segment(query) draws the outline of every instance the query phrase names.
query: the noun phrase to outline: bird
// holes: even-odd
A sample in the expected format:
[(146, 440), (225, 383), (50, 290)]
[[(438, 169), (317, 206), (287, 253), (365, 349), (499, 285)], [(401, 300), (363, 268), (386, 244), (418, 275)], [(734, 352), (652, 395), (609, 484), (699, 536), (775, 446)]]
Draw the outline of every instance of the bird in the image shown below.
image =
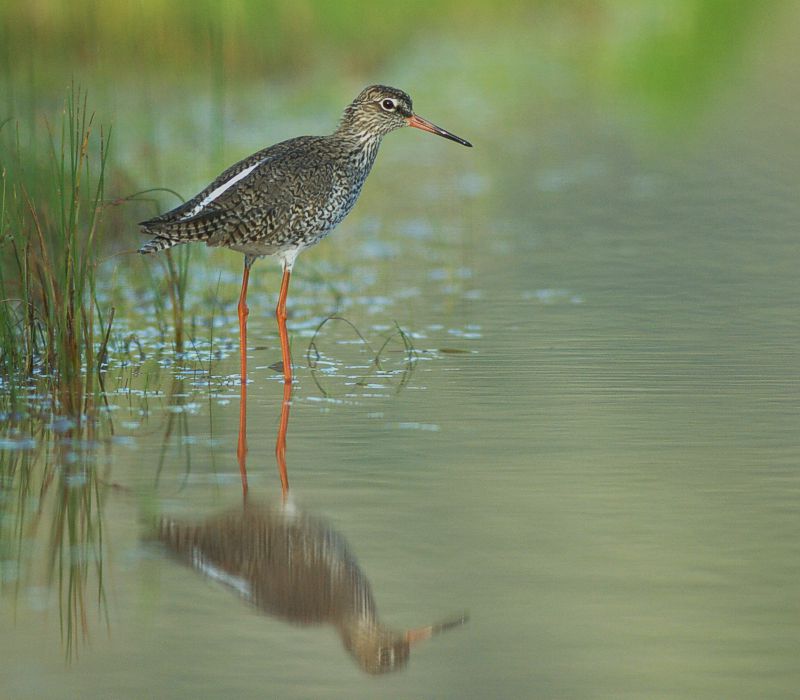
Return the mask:
[(184, 243), (203, 242), (212, 247), (225, 247), (244, 254), (244, 269), (238, 307), (242, 382), (246, 382), (246, 321), (249, 311), (246, 300), (250, 269), (256, 259), (266, 256), (277, 256), (282, 266), (282, 278), (275, 313), (279, 331), (284, 381), (292, 383), (292, 369), (286, 322), (286, 301), (291, 273), (298, 253), (326, 237), (353, 208), (375, 160), (383, 137), (401, 127), (412, 127), (432, 133), (468, 147), (471, 143), (417, 115), (413, 110), (412, 99), (405, 91), (385, 85), (369, 85), (345, 109), (337, 129), (328, 136), (299, 136), (262, 149), (229, 167), (203, 190), (180, 206), (139, 224), (141, 232), (152, 237), (138, 251), (143, 254), (154, 253)]
[(466, 613), (438, 623), (404, 631), (391, 630), (380, 621), (369, 582), (344, 538), (324, 521), (292, 506), (247, 502), (241, 507), (198, 521), (182, 521), (166, 516), (160, 518), (151, 536), (163, 544), (172, 555), (207, 577), (226, 586), (247, 602), (263, 612), (299, 625), (331, 624), (337, 631), (344, 646), (365, 672), (375, 674), (398, 670), (407, 664), (412, 646), (437, 634), (467, 623)]

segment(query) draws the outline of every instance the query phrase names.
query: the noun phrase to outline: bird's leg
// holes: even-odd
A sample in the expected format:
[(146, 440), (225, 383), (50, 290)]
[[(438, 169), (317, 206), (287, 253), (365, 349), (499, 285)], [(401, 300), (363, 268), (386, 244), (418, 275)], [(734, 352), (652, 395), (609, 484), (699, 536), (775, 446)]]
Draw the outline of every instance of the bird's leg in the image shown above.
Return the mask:
[(249, 309), (246, 302), (250, 268), (255, 258), (249, 256), (245, 256), (242, 284), (238, 305), (238, 313), (240, 337), (240, 364), (242, 385), (246, 384), (246, 321), (249, 314)]
[(243, 277), (238, 306), (238, 311), (240, 338), (240, 371), (241, 375), (240, 388), (240, 403), (239, 430), (237, 452), (243, 491), (243, 498), (246, 499), (248, 487), (247, 483), (246, 462), (247, 451), (246, 428), (247, 373), (246, 352), (247, 345), (246, 328), (246, 322), (249, 311), (246, 301), (247, 290), (250, 268), (255, 258), (249, 256), (245, 256)]
[(286, 325), (286, 302), (291, 272), (291, 265), (284, 264), (283, 273), (276, 312), (276, 317), (278, 325), (281, 347), (284, 378), (285, 382), (291, 384), (292, 380), (292, 367), (288, 336)]

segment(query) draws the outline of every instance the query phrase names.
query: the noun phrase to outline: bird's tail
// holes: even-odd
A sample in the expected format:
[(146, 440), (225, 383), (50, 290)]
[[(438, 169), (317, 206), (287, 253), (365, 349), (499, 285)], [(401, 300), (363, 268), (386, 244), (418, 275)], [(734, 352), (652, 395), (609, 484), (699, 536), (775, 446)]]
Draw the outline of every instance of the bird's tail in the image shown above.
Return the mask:
[(148, 254), (153, 253), (170, 248), (182, 242), (182, 241), (157, 236), (147, 242), (138, 249), (138, 252), (142, 254)]

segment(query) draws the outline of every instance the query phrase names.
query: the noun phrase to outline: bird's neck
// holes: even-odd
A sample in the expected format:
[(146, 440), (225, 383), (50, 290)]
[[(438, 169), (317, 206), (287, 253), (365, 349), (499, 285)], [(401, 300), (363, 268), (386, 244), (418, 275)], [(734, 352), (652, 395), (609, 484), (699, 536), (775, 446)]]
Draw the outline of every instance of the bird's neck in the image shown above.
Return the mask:
[(387, 639), (398, 635), (395, 632), (385, 627), (376, 618), (350, 618), (338, 621), (337, 630), (346, 649), (358, 658), (363, 656), (365, 651), (377, 645), (381, 639)]
[(332, 136), (341, 144), (345, 145), (348, 160), (355, 165), (357, 172), (368, 173), (375, 161), (384, 134), (376, 134), (357, 129), (353, 125), (343, 121), (339, 128)]
[(357, 144), (361, 144), (365, 148), (373, 148), (377, 149), (385, 133), (380, 130), (376, 130), (376, 125), (371, 121), (361, 112), (356, 109), (353, 105), (349, 105), (344, 112), (334, 136), (351, 141)]
[(339, 126), (333, 135), (334, 137), (351, 142), (354, 146), (370, 150), (377, 149), (381, 142), (384, 134), (364, 129), (360, 124), (343, 119)]

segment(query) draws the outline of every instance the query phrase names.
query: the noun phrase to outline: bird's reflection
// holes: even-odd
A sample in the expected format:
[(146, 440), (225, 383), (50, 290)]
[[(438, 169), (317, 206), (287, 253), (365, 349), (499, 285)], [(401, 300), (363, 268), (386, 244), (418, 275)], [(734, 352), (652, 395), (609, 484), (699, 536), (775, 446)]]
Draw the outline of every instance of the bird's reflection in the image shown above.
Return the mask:
[(466, 620), (463, 616), (447, 622), (402, 632), (389, 629), (380, 622), (369, 583), (343, 537), (322, 521), (285, 505), (274, 506), (246, 503), (243, 507), (194, 524), (163, 518), (159, 528), (159, 538), (186, 563), (205, 575), (230, 587), (246, 600), (268, 614), (299, 624), (331, 624), (336, 628), (344, 645), (366, 672), (379, 673), (399, 669), (407, 663), (411, 646), (437, 633), (461, 624)]
[(246, 384), (242, 382), (239, 438), (237, 451), (242, 478), (243, 502), (241, 507), (199, 522), (182, 522), (163, 517), (158, 528), (158, 538), (181, 560), (205, 575), (227, 586), (264, 612), (297, 624), (330, 624), (336, 628), (344, 645), (364, 671), (377, 674), (401, 668), (408, 662), (411, 647), (435, 634), (463, 624), (467, 617), (462, 615), (448, 621), (405, 631), (391, 630), (379, 620), (369, 582), (343, 537), (322, 520), (296, 509), (288, 500), (288, 479), (285, 460), (286, 440), (292, 389), (291, 384), (285, 383), (276, 450), (283, 499), (276, 505), (257, 504), (248, 498), (246, 463)]

